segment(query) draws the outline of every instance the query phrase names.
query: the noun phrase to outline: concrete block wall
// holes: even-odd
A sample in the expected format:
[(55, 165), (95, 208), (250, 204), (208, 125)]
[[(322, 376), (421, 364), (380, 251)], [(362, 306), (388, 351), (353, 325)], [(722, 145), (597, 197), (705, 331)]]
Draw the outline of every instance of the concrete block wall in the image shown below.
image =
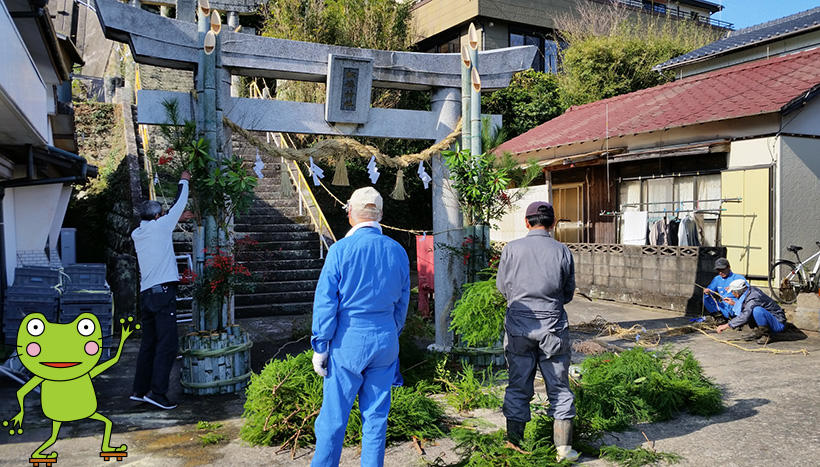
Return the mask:
[(702, 292), (694, 284), (707, 285), (714, 276), (713, 265), (716, 258), (725, 255), (725, 248), (661, 246), (642, 246), (611, 244), (578, 244), (567, 244), (573, 254), (575, 262), (577, 287), (592, 297), (661, 308), (681, 312), (687, 311), (694, 312), (700, 311)]

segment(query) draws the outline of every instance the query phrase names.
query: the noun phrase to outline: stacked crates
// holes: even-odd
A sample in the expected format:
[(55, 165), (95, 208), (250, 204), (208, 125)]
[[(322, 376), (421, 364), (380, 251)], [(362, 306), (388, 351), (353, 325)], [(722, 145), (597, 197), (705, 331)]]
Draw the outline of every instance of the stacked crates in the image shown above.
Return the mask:
[(3, 323), (4, 343), (8, 346), (15, 347), (18, 329), (25, 316), (32, 313), (42, 313), (49, 322), (57, 322), (60, 293), (59, 284), (59, 271), (48, 267), (27, 266), (15, 268), (15, 279), (13, 285), (7, 289), (4, 302)]
[(113, 318), (112, 295), (105, 281), (105, 264), (73, 264), (65, 267), (65, 273), (67, 277), (64, 281), (64, 290), (60, 299), (59, 323), (71, 323), (82, 313), (91, 313), (96, 316), (100, 324), (103, 338), (102, 347), (102, 360), (106, 360), (111, 357), (113, 346)]

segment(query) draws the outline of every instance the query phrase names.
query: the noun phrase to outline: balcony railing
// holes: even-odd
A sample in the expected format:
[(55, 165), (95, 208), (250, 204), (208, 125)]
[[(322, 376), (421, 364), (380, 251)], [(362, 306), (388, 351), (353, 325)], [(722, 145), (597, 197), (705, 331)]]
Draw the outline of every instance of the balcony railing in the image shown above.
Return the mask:
[(652, 13), (660, 15), (666, 15), (673, 18), (694, 20), (711, 25), (711, 26), (726, 29), (733, 29), (733, 23), (728, 22), (712, 18), (707, 15), (702, 15), (697, 12), (691, 11), (681, 11), (676, 7), (671, 7), (661, 3), (651, 3), (647, 4), (640, 0), (611, 0), (612, 2), (643, 10), (648, 13)]

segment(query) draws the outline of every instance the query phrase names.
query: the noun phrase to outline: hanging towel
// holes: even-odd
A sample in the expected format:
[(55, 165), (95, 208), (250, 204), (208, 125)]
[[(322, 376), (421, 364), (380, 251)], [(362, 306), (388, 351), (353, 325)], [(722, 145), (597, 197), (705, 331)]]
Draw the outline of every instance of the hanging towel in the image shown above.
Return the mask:
[(646, 245), (647, 225), (648, 215), (647, 211), (628, 211), (623, 213), (623, 224), (622, 243), (632, 245)]

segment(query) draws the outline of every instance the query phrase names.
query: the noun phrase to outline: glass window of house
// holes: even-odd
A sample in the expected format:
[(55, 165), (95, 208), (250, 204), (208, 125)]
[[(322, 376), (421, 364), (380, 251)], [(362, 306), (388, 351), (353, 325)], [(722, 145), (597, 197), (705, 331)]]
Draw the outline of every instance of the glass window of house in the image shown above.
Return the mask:
[(537, 47), (537, 52), (533, 60), (532, 67), (535, 71), (545, 71), (545, 41), (541, 34), (533, 32), (510, 32), (509, 37), (510, 46), (516, 46), (531, 45)]

